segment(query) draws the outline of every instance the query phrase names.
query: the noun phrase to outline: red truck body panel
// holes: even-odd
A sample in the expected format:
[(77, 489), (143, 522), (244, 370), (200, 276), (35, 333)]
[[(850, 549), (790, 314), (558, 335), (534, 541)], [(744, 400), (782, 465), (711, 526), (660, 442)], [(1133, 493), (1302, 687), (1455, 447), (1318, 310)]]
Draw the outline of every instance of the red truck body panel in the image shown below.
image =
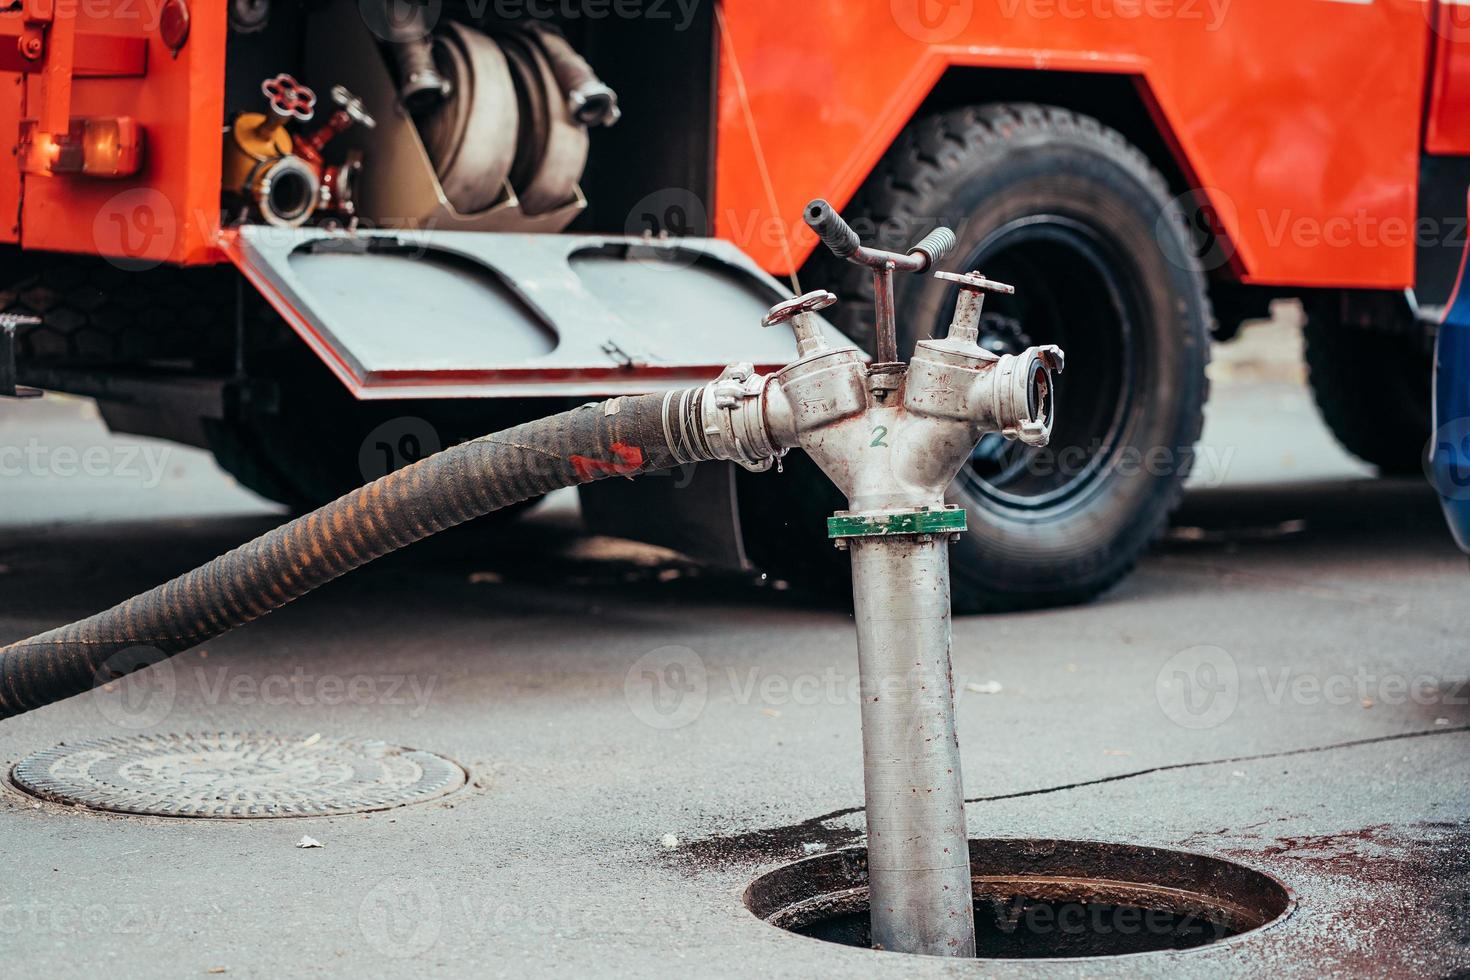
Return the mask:
[(1460, 4), (1441, 4), (1434, 19), (1436, 31), (1433, 40), (1433, 71), (1430, 84), (1425, 133), (1425, 149), (1427, 153), (1450, 155), (1470, 155), (1470, 7)]
[[(1438, 29), (1465, 13), (1424, 0), (872, 0), (860, 3), (729, 0), (722, 4), (715, 207), (716, 230), (776, 275), (802, 264), (816, 240), (794, 219), (815, 195), (845, 204), (942, 76), (956, 67), (1050, 69), (1127, 75), (1136, 84), (1185, 174), (1207, 193), (1233, 248), (1232, 267), (1244, 281), (1257, 284), (1397, 288), (1413, 284), (1416, 189), (1421, 151), (1470, 154), (1470, 30)], [(175, 57), (160, 40), (156, 2), (93, 0), (78, 6), (78, 32), (146, 39), (145, 76), (76, 75), (71, 92), (71, 115), (129, 114), (145, 126), (149, 145), (143, 173), (121, 181), (32, 176), (22, 185), (14, 155), (0, 154), (0, 216), (0, 240), (18, 240), (28, 248), (194, 263), (218, 261), (218, 189), (226, 30), (224, 4), (193, 1), (189, 41)], [(0, 132), (13, 139), (20, 117), (42, 113), (38, 76), (0, 71)], [(0, 14), (0, 43), (9, 45), (22, 28), (24, 12)]]
[[(20, 241), (20, 196), (21, 186), (14, 155), (0, 152), (0, 243), (14, 243)], [(18, 73), (0, 73), (0, 133), (4, 141), (14, 140), (18, 133), (22, 112), (24, 76)]]
[[(132, 260), (194, 263), (219, 260), (215, 244), (219, 223), (221, 128), (224, 109), (226, 14), (223, 2), (192, 2), (188, 41), (175, 56), (160, 38), (159, 0), (90, 0), (56, 5), (57, 16), (75, 15), (79, 53), (85, 36), (139, 38), (146, 42), (146, 66), (141, 76), (129, 65), (75, 72), (70, 91), (70, 116), (130, 116), (141, 124), (148, 138), (143, 170), (135, 177), (118, 180), (65, 176), (25, 176), (23, 186), (14, 154), (0, 154), (0, 205), (17, 192), (21, 199), (17, 222), (20, 243), (30, 249), (103, 254)], [(46, 110), (40, 74), (0, 73), (0, 92), (7, 92), (0, 110), (4, 138), (13, 145), (18, 135), (12, 116), (40, 118)], [(0, 44), (12, 44), (25, 19), (23, 10), (0, 15)]]
[[(1183, 168), (1207, 194), (1235, 249), (1235, 265), (1244, 281), (1261, 284), (1398, 288), (1413, 284), (1415, 207), (1433, 7), (1422, 0), (904, 0), (863, 4), (785, 3), (772, 0), (733, 0), (725, 5), (717, 195), (718, 230), (775, 273), (786, 273), (804, 261), (816, 238), (791, 219), (811, 197), (824, 196), (840, 207), (850, 198), (943, 73), (957, 66), (1052, 69), (1121, 73), (1135, 77)], [(1464, 138), (1470, 114), (1440, 120)], [(980, 83), (974, 101), (987, 99)]]

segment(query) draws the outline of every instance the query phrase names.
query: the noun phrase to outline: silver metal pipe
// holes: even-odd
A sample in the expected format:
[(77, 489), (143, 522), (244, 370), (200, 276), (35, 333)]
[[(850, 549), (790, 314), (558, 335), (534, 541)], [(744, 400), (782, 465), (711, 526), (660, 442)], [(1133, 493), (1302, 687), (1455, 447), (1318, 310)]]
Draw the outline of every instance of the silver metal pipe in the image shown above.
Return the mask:
[[(849, 506), (828, 519), (828, 535), (851, 555), (858, 640), (867, 825), (872, 945), (888, 950), (952, 957), (975, 956), (975, 926), (951, 665), (949, 537), (966, 529), (965, 512), (944, 503), (945, 491), (985, 432), (996, 431), (1031, 445), (1046, 445), (1052, 425), (1051, 373), (1062, 368), (1062, 352), (1053, 345), (1003, 357), (980, 348), (976, 342), (983, 292), (1014, 292), (1013, 287), (973, 274), (937, 273), (958, 285), (962, 294), (948, 338), (919, 341), (910, 364), (867, 363), (851, 345), (830, 347), (809, 317), (835, 298), (821, 290), (772, 306), (762, 323), (793, 323), (801, 356), (770, 377), (755, 374), (749, 364), (732, 365), (700, 398), (697, 416), (665, 402), (664, 420), (670, 446), (700, 445), (711, 455), (759, 471), (788, 449), (801, 448), (841, 490)], [(907, 255), (870, 250), (824, 200), (808, 204), (807, 221), (836, 255), (874, 270), (879, 361), (893, 361), (891, 273), (924, 270), (954, 245), (954, 233), (939, 228)]]
[(866, 802), (872, 943), (881, 949), (970, 958), (975, 954), (974, 918), (952, 674), (949, 557), (946, 535), (900, 535), (850, 538), (862, 698), (861, 710)]

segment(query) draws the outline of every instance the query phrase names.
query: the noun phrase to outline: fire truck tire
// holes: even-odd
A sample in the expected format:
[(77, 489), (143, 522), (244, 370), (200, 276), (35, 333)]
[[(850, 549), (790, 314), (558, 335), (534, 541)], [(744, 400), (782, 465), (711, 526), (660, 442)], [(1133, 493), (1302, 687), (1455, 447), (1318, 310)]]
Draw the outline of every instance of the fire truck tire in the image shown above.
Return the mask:
[[(1181, 495), (1202, 424), (1212, 313), (1196, 252), (1168, 185), (1140, 150), (1094, 119), (1052, 106), (999, 104), (956, 109), (918, 120), (908, 127), (843, 214), (867, 243), (900, 252), (941, 223), (956, 229), (959, 242), (942, 267), (975, 270), (1016, 286), (1016, 296), (989, 296), (981, 342), (1001, 353), (1033, 344), (1059, 343), (1068, 363), (1057, 387), (1057, 420), (1050, 448), (1035, 451), (988, 435), (950, 489), (950, 500), (967, 508), (969, 529), (951, 549), (955, 610), (986, 613), (1085, 602), (1121, 580), (1162, 530)], [(755, 496), (741, 504), (753, 557), (784, 576), (840, 582), (848, 562), (825, 541), (824, 517), (844, 504), (808, 460), (792, 460), (785, 503)], [(871, 342), (873, 314), (869, 272), (819, 252), (803, 271), (804, 289), (825, 286), (840, 295), (833, 322), (860, 344)], [(927, 275), (895, 278), (900, 353), (905, 357), (918, 337), (943, 336), (954, 306), (954, 290)]]
[(1432, 356), (1411, 340), (1339, 323), (1323, 303), (1311, 306), (1303, 329), (1309, 381), (1320, 415), (1341, 446), (1353, 455), (1378, 468), (1383, 475), (1420, 474), (1424, 450), (1431, 431), (1431, 400)]
[[(317, 441), (291, 438), (281, 425), (207, 423), (209, 447), (218, 465), (245, 488), (266, 499), (285, 505), (294, 513), (305, 513), (329, 499), (333, 487), (346, 493), (367, 482), (379, 471), (366, 472), (335, 455), (330, 448), (358, 438), (365, 427), (344, 422), (340, 431)], [(539, 502), (539, 497), (479, 518), (475, 523), (500, 527), (513, 522)], [(403, 455), (400, 465), (408, 465), (417, 460)], [(405, 432), (417, 427), (417, 420), (408, 420), (409, 428)]]
[(259, 433), (248, 427), (206, 419), (205, 425), (208, 446), (218, 466), (242, 486), (261, 497), (286, 506), (293, 512), (303, 512), (312, 508), (317, 496), (302, 489), (289, 471), (282, 468), (281, 462), (259, 444)]
[[(294, 346), (281, 350), (261, 352), (252, 360), (252, 371), (273, 382), (278, 404), (274, 411), (251, 413), (241, 418), (205, 423), (209, 446), (219, 466), (250, 491), (300, 513), (316, 508), (365, 484), (473, 436), (479, 425), (494, 426), (519, 422), (524, 414), (542, 408), (532, 402), (518, 406), (517, 413), (495, 415), (476, 405), (444, 408), (422, 403), (359, 402), (351, 396), (314, 355)], [(499, 528), (517, 519), (538, 501), (511, 504), (474, 522)]]

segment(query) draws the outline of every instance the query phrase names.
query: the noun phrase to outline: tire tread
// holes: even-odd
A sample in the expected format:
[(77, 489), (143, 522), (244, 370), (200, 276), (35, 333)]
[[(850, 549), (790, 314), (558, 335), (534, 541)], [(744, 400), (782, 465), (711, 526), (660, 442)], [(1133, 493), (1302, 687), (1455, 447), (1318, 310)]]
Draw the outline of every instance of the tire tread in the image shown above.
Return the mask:
[[(1165, 208), (1173, 195), (1167, 181), (1145, 154), (1117, 131), (1088, 116), (1060, 107), (1026, 103), (997, 103), (957, 108), (915, 120), (899, 137), (846, 210), (873, 222), (878, 230), (890, 223), (912, 230), (927, 214), (922, 188), (933, 188), (946, 173), (1012, 152), (1016, 148), (1062, 139), (1091, 148), (1121, 167)], [(955, 611), (998, 612), (1077, 604), (1094, 598), (1130, 573), (1141, 556), (1160, 537), (1181, 501), (1189, 466), (1184, 465), (1163, 491), (1168, 496), (1156, 509), (1152, 527), (1134, 548), (1079, 560), (1076, 584), (1036, 593), (998, 593), (957, 560), (953, 568)], [(872, 278), (862, 269), (819, 251), (802, 274), (825, 283), (839, 296), (834, 324), (860, 344), (872, 344)], [(1197, 311), (1203, 310), (1203, 330), (1191, 325), (1190, 304), (1180, 303), (1179, 326), (1187, 346), (1200, 349), (1201, 365), (1207, 364), (1214, 322), (1202, 269), (1195, 262), (1187, 272)], [(1206, 375), (1199, 400), (1186, 423), (1187, 445), (1194, 446), (1200, 437), (1209, 383)], [(880, 247), (903, 247), (898, 244), (880, 242)], [(859, 229), (867, 236), (873, 229)]]

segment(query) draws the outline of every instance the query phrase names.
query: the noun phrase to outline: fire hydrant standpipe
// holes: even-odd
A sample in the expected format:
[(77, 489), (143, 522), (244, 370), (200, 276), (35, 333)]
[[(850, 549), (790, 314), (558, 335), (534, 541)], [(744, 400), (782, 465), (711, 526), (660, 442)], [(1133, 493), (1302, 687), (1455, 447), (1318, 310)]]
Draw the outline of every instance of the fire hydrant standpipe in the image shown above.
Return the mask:
[[(983, 292), (1012, 290), (975, 274), (938, 273), (962, 289), (948, 337), (919, 342), (910, 364), (898, 363), (893, 320), (892, 272), (924, 272), (954, 246), (954, 234), (940, 228), (904, 255), (868, 249), (824, 201), (813, 201), (806, 219), (835, 253), (875, 270), (879, 361), (870, 365), (853, 345), (830, 346), (812, 313), (836, 301), (823, 290), (778, 304), (764, 317), (766, 326), (790, 322), (798, 339), (798, 359), (773, 375), (756, 375), (749, 364), (732, 365), (706, 386), (599, 402), (447, 449), (282, 526), (182, 576), (84, 620), (0, 648), (0, 718), (23, 713), (101, 685), (258, 618), (357, 567), (451, 526), (550, 490), (612, 476), (630, 477), (682, 463), (727, 459), (760, 472), (793, 447), (803, 449), (849, 498), (849, 509), (829, 518), (829, 537), (851, 553), (860, 668), (872, 940), (883, 949), (958, 957), (975, 955), (974, 924), (952, 676), (948, 540), (965, 529), (965, 512), (944, 503), (945, 491), (983, 434), (994, 431), (1032, 445), (1045, 445), (1052, 426), (1052, 373), (1062, 369), (1062, 351), (1051, 346), (1000, 357), (976, 345)], [(153, 651), (149, 657), (117, 656), (141, 645)]]
[(950, 578), (947, 535), (904, 533), (851, 539), (854, 610), (858, 639), (872, 945), (889, 950), (966, 957), (975, 955), (973, 905), (951, 666)]
[(948, 337), (920, 342), (909, 365), (898, 362), (892, 281), (894, 271), (923, 272), (955, 246), (952, 231), (938, 228), (905, 255), (869, 249), (824, 200), (808, 204), (805, 219), (835, 254), (874, 270), (877, 360), (868, 364), (853, 346), (829, 347), (811, 313), (836, 301), (823, 290), (779, 304), (766, 315), (766, 326), (791, 321), (798, 343), (799, 359), (770, 377), (754, 375), (749, 365), (734, 365), (703, 394), (703, 404), (668, 406), (665, 418), (703, 418), (699, 447), (759, 471), (790, 448), (802, 448), (848, 497), (849, 509), (829, 518), (829, 536), (851, 556), (860, 679), (872, 943), (885, 950), (959, 957), (975, 955), (973, 904), (951, 662), (951, 617), (948, 543), (967, 528), (965, 513), (945, 503), (945, 491), (984, 433), (997, 432), (1032, 445), (1046, 444), (1052, 426), (1052, 373), (1062, 368), (1062, 351), (1050, 345), (1000, 357), (976, 344), (984, 293), (1014, 290), (977, 274), (937, 273), (961, 289)]

